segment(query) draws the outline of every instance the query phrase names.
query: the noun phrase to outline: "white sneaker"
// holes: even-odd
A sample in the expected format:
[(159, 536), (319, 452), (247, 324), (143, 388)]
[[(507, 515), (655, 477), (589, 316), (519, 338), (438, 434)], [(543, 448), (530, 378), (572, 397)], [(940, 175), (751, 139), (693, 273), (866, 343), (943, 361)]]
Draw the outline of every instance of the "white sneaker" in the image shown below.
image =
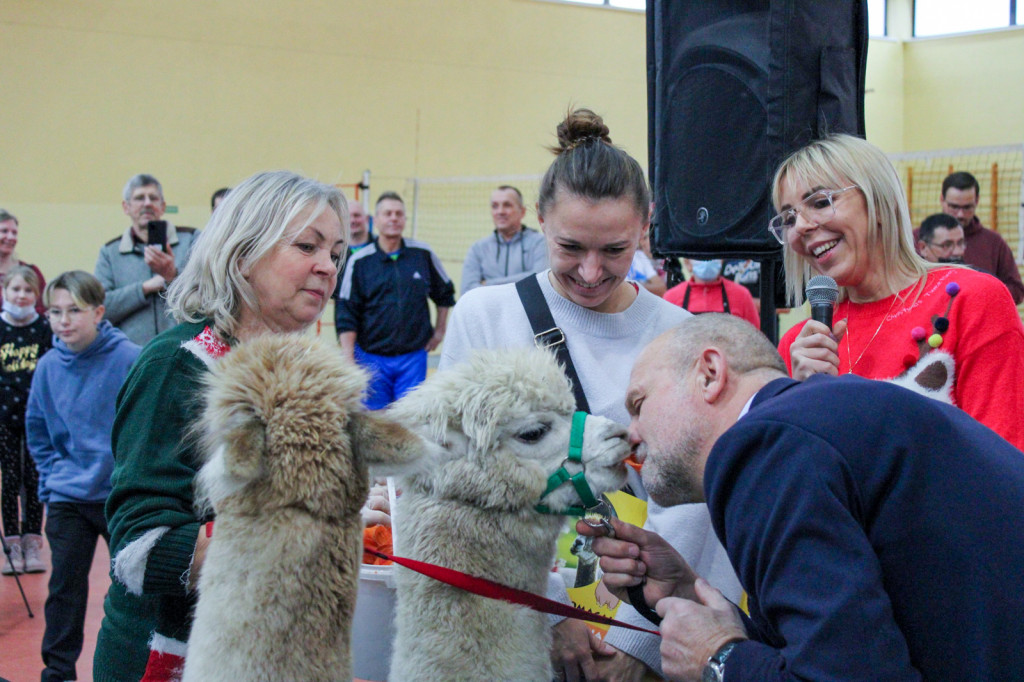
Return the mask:
[(36, 534), (25, 534), (22, 538), (23, 572), (28, 573), (38, 573), (47, 571), (47, 566), (41, 556), (41, 552), (43, 545), (43, 540), (41, 536)]
[(21, 540), (20, 536), (14, 536), (10, 537), (5, 537), (4, 539), (10, 552), (9, 556), (5, 556), (4, 566), (0, 571), (4, 575), (13, 575), (16, 573), (22, 573), (24, 568)]

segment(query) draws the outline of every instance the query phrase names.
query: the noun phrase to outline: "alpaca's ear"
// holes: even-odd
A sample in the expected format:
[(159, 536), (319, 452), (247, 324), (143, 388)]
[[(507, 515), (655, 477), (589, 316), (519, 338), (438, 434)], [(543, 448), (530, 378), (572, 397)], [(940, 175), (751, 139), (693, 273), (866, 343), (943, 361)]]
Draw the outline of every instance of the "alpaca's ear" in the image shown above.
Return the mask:
[(354, 451), (371, 470), (375, 476), (407, 475), (424, 469), (440, 459), (440, 450), (438, 446), (425, 440), (402, 426), (376, 414), (367, 412), (359, 412), (352, 415), (348, 424), (348, 429)]
[(264, 423), (252, 416), (247, 417), (224, 432), (223, 439), (223, 469), (233, 478), (249, 481), (259, 477), (263, 469), (266, 433)]

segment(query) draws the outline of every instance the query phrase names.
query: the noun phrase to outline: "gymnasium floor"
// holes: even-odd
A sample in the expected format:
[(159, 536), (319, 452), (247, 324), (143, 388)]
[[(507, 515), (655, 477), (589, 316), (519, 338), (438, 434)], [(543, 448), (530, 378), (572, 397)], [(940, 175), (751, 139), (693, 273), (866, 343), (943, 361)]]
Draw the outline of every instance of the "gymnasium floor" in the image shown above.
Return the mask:
[[(43, 610), (46, 597), (49, 572), (36, 574), (23, 574), (19, 576), (34, 617), (29, 617), (13, 576), (0, 576), (0, 677), (15, 682), (37, 682), (43, 667), (40, 652), (40, 646), (45, 626)], [(102, 617), (102, 605), (109, 583), (109, 555), (105, 542), (99, 540), (90, 575), (89, 603), (86, 618), (84, 647), (77, 666), (78, 682), (92, 682), (92, 656)], [(44, 558), (49, 563), (49, 546), (44, 548)]]

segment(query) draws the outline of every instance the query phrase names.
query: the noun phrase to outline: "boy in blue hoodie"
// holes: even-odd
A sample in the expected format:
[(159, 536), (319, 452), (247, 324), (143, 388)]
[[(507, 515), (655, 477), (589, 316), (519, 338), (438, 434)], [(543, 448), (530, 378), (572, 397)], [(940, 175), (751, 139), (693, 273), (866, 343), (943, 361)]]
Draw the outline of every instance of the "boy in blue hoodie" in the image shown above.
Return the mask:
[(52, 554), (52, 569), (45, 609), (46, 628), (42, 644), (43, 671), (41, 681), (77, 679), (75, 664), (81, 652), (88, 595), (88, 577), (99, 535), (110, 543), (103, 507), (111, 488), (110, 478), (113, 465), (111, 431), (115, 413), (115, 399), (128, 372), (141, 349), (103, 318), (105, 293), (101, 282), (85, 271), (68, 271), (47, 284), (43, 297), (54, 338), (54, 346), (39, 361), (31, 385), (26, 416), (26, 440), (39, 472), (39, 497), (47, 506), (45, 532)]

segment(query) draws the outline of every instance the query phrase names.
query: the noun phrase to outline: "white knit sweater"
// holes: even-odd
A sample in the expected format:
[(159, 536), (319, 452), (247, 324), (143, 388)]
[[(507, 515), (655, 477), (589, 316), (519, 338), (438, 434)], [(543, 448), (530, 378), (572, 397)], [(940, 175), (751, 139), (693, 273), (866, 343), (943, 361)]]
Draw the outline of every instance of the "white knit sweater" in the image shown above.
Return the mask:
[[(592, 412), (624, 424), (630, 423), (625, 406), (625, 395), (633, 362), (645, 346), (664, 331), (690, 317), (690, 313), (659, 298), (640, 286), (637, 298), (625, 311), (618, 313), (599, 313), (575, 304), (557, 293), (549, 282), (548, 270), (537, 275), (542, 291), (556, 323), (566, 335), (568, 347)], [(466, 359), (476, 348), (501, 348), (530, 346), (533, 342), (533, 333), (514, 284), (477, 288), (460, 298), (451, 315), (439, 365), (440, 371)], [(738, 604), (742, 592), (725, 552), (714, 533), (705, 504), (694, 504), (663, 508), (648, 499), (648, 517), (645, 528), (659, 534), (681, 553), (697, 573), (723, 592), (726, 598)], [(652, 635), (612, 627), (605, 641), (642, 661), (661, 676), (660, 639)], [(651, 625), (627, 604), (616, 614), (619, 620), (644, 627)], [(631, 477), (631, 484), (638, 495), (646, 496), (638, 477)], [(558, 595), (549, 592), (549, 597), (567, 601), (563, 584)]]

